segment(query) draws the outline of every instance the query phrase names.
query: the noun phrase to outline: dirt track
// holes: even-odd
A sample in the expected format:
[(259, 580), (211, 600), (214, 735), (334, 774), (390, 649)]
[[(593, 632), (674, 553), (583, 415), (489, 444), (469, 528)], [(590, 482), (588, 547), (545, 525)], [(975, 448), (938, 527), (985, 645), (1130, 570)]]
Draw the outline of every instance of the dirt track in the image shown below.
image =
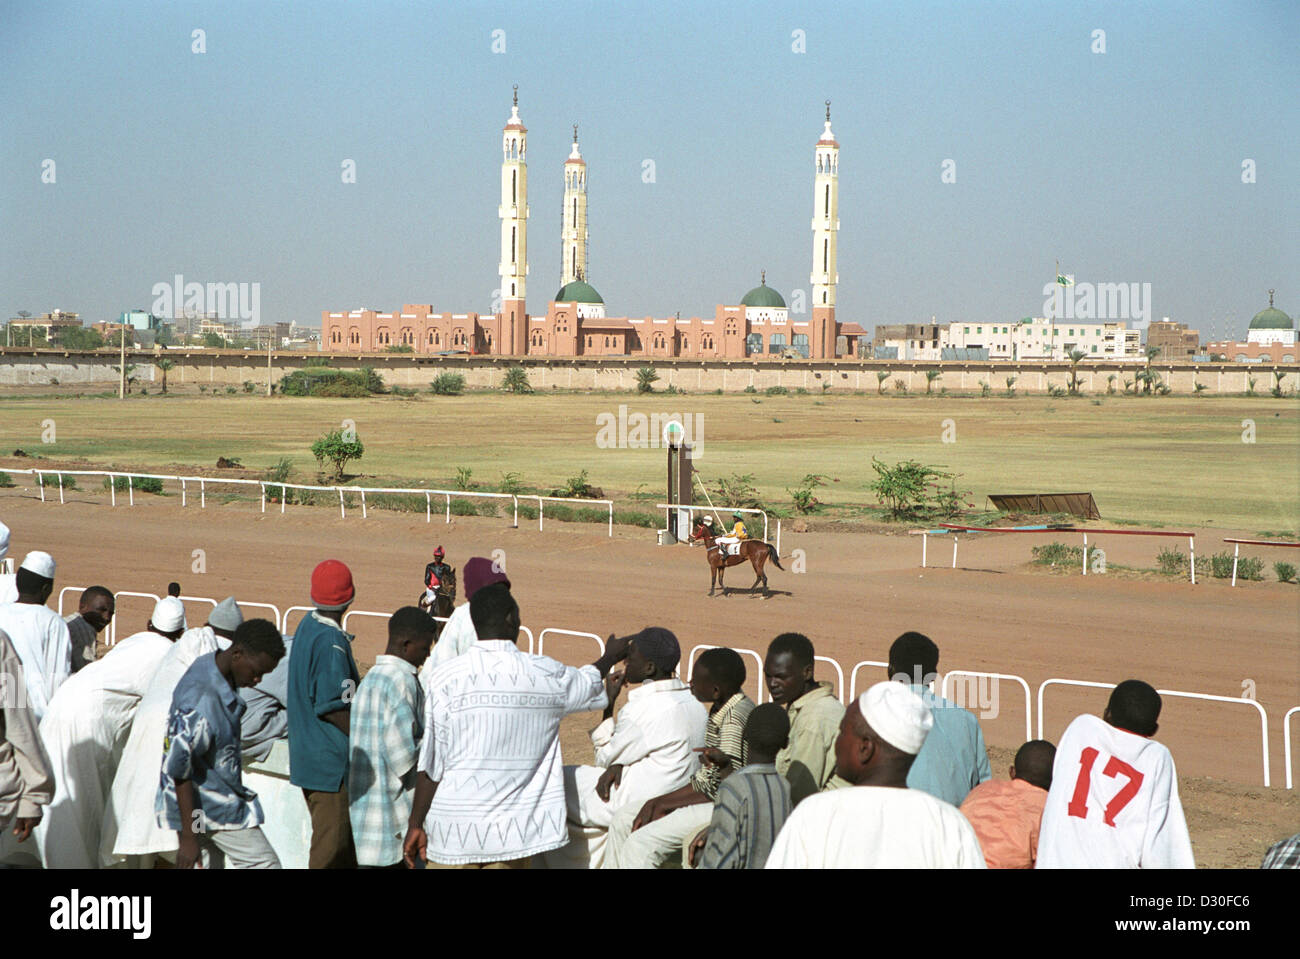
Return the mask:
[[(655, 547), (651, 531), (616, 528), (611, 540), (599, 526), (553, 524), (512, 529), (501, 519), (459, 518), (451, 525), (376, 511), (368, 517), (293, 506), (286, 516), (241, 504), (181, 509), (178, 498), (138, 497), (138, 506), (110, 508), (78, 493), (63, 507), (8, 490), (0, 496), (0, 517), (13, 529), (12, 556), (48, 549), (60, 564), (57, 586), (103, 584), (113, 589), (159, 592), (174, 578), (188, 595), (305, 605), (310, 569), (330, 555), (350, 564), (359, 590), (354, 608), (387, 612), (415, 600), (432, 547), (441, 542), (454, 565), (501, 548), (527, 625), (609, 634), (656, 624), (674, 630), (687, 650), (698, 644), (722, 644), (762, 651), (777, 632), (801, 631), (848, 672), (859, 660), (884, 660), (891, 640), (908, 628), (928, 633), (941, 647), (940, 670), (969, 669), (1017, 674), (1034, 690), (1050, 676), (1110, 682), (1137, 676), (1161, 688), (1240, 697), (1248, 679), (1268, 714), (1273, 789), (1262, 790), (1259, 715), (1247, 705), (1179, 701), (1167, 696), (1158, 738), (1170, 746), (1179, 768), (1201, 865), (1257, 865), (1267, 844), (1300, 828), (1300, 803), (1284, 790), (1281, 718), (1300, 698), (1300, 589), (1279, 583), (1250, 583), (1231, 590), (1225, 581), (1152, 582), (1045, 572), (1025, 567), (1030, 546), (1056, 538), (1077, 546), (1076, 537), (972, 536), (960, 542), (958, 569), (920, 569), (919, 537), (858, 534), (783, 534), (783, 572), (767, 567), (774, 595), (707, 598), (708, 573), (699, 549)], [(1006, 775), (1002, 749), (1013, 750), (1025, 737), (1024, 695), (1017, 683), (998, 684), (999, 715), (982, 721), (998, 775)], [(1106, 691), (1050, 688), (1046, 700), (1047, 738), (1056, 739), (1074, 714), (1102, 710)], [(1100, 537), (1111, 564), (1154, 566), (1155, 539)], [(353, 619), (358, 661), (368, 665), (383, 646), (382, 620)], [(575, 664), (595, 657), (590, 639), (547, 639), (546, 653)], [(143, 628), (148, 601), (124, 598), (119, 602), (120, 631)], [(583, 761), (585, 716), (566, 722), (565, 743), (570, 761)], [(1199, 531), (1198, 552), (1219, 551), (1225, 530)], [(951, 544), (931, 542), (930, 563), (951, 562)], [(730, 572), (729, 585), (747, 589), (753, 576), (738, 566)], [(871, 669), (859, 675), (858, 690), (884, 673)], [(794, 550), (802, 550), (806, 573), (793, 573)], [(194, 551), (202, 549), (206, 572), (193, 573)]]

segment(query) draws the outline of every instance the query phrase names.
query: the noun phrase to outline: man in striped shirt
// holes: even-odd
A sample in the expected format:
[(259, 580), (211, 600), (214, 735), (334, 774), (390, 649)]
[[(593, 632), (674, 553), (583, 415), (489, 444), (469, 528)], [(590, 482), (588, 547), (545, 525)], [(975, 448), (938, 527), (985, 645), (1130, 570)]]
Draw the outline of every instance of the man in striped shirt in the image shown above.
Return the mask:
[(788, 743), (790, 724), (786, 711), (777, 704), (765, 704), (752, 710), (744, 732), (750, 762), (721, 783), (714, 803), (710, 825), (692, 841), (689, 859), (697, 869), (761, 869), (780, 830), (793, 808), (789, 783), (776, 769), (775, 757)]
[(701, 654), (691, 675), (690, 688), (697, 701), (712, 705), (706, 727), (701, 768), (687, 785), (647, 801), (638, 809), (634, 806), (625, 807), (613, 817), (606, 849), (605, 868), (656, 868), (679, 851), (684, 854), (694, 836), (712, 820), (712, 805), (724, 775), (748, 762), (748, 751), (744, 737), (745, 724), (756, 705), (741, 690), (747, 675), (742, 657), (730, 648), (711, 648)]
[(404, 868), (402, 844), (413, 798), (420, 745), (424, 729), (424, 698), (416, 672), (429, 655), (437, 625), (430, 615), (417, 607), (408, 606), (395, 611), (388, 624), (388, 646), (359, 684), (351, 710), (348, 780), (349, 813), (358, 865), (363, 868)]

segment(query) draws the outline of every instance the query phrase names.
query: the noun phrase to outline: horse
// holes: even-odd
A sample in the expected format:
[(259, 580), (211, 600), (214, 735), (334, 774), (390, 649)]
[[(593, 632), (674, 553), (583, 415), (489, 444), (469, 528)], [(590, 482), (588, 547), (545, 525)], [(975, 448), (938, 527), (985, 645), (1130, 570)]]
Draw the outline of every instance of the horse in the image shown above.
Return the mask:
[(715, 587), (721, 587), (723, 598), (728, 595), (723, 580), (726, 567), (741, 564), (747, 560), (752, 564), (756, 574), (755, 583), (750, 587), (751, 591), (761, 583), (765, 594), (769, 593), (767, 578), (763, 568), (769, 557), (778, 569), (784, 570), (775, 549), (771, 544), (758, 540), (742, 540), (737, 556), (728, 555), (722, 545), (718, 544), (710, 526), (701, 520), (696, 522), (690, 537), (691, 541), (702, 541), (706, 547), (706, 558), (711, 571), (711, 586), (708, 596), (715, 596)]
[(421, 595), (417, 601), (417, 606), (431, 615), (443, 618), (449, 617), (453, 610), (456, 591), (456, 573), (454, 568), (449, 568), (449, 572), (435, 591), (434, 599), (431, 604), (427, 598), (427, 591)]

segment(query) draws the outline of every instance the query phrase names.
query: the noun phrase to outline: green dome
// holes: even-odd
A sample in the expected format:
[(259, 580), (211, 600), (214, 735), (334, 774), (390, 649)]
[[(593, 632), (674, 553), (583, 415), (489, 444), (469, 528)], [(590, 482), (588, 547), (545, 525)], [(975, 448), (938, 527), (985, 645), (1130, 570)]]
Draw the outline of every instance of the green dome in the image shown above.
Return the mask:
[(595, 289), (586, 282), (579, 280), (567, 284), (559, 290), (554, 298), (554, 302), (603, 303), (603, 299)]
[(1271, 306), (1255, 315), (1250, 324), (1250, 330), (1256, 330), (1275, 329), (1290, 330), (1294, 328), (1294, 324), (1292, 318), (1282, 311)]
[(752, 289), (741, 299), (741, 305), (748, 307), (786, 308), (786, 303), (780, 294), (775, 290), (766, 286), (764, 273), (762, 285)]

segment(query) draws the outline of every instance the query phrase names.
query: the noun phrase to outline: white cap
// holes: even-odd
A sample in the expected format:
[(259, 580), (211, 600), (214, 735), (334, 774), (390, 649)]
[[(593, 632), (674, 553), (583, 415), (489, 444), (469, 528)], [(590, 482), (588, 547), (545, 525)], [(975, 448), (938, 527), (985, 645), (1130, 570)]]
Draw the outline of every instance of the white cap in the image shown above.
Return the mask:
[(919, 752), (934, 723), (931, 711), (918, 695), (900, 683), (889, 681), (882, 681), (870, 687), (858, 698), (858, 705), (865, 721), (881, 739), (905, 753), (915, 755)]
[(10, 530), (4, 522), (0, 522), (0, 559), (2, 559), (7, 555), (10, 542)]
[(20, 567), (52, 581), (55, 577), (55, 562), (50, 554), (40, 551), (28, 552)]
[(186, 624), (184, 607), (180, 600), (174, 597), (168, 596), (158, 601), (151, 616), (151, 622), (154, 629), (163, 632), (171, 632), (178, 629), (184, 628)]

